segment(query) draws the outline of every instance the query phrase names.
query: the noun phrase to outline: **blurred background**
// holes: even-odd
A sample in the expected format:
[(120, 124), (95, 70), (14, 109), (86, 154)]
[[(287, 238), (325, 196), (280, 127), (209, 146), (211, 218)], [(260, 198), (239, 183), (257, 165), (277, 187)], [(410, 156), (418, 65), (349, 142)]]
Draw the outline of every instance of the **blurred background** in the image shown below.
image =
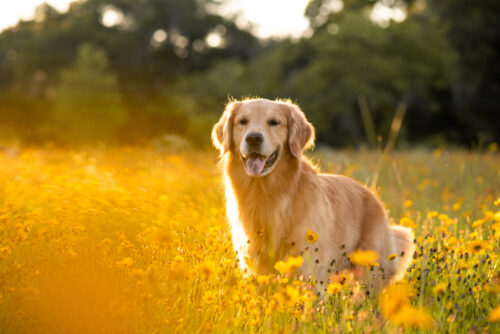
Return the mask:
[(229, 97), (261, 96), (267, 98), (290, 98), (300, 105), (317, 129), (319, 145), (335, 147), (375, 146), (386, 138), (397, 109), (406, 110), (399, 138), (399, 145), (436, 147), (448, 145), (478, 148), (500, 140), (500, 2), (496, 0), (378, 0), (253, 0), (54, 0), (45, 5), (36, 0), (12, 2), (1, 1), (0, 9), (0, 143), (68, 145), (170, 143), (194, 147), (209, 147), (211, 126), (219, 117)]

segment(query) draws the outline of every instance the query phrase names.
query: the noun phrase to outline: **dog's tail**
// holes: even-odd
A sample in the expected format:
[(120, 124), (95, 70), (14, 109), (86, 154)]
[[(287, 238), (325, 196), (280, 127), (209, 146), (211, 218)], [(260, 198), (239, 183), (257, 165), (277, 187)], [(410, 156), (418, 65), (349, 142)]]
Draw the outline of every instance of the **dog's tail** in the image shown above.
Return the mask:
[(396, 271), (395, 278), (396, 280), (401, 279), (412, 260), (415, 249), (414, 240), (414, 235), (411, 229), (399, 225), (395, 225), (391, 227), (393, 236), (396, 253), (399, 259), (399, 263), (398, 267)]

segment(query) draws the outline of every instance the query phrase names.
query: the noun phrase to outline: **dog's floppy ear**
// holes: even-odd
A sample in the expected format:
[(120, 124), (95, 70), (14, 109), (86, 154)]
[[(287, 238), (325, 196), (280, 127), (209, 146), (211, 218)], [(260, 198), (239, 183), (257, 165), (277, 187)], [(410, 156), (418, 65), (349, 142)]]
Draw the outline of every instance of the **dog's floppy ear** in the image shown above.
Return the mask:
[(307, 120), (303, 112), (297, 105), (289, 103), (283, 103), (287, 109), (288, 117), (288, 143), (290, 151), (295, 157), (300, 158), (302, 155), (303, 151), (313, 146), (314, 144), (315, 132), (314, 128)]
[(220, 119), (214, 126), (212, 132), (212, 140), (215, 147), (220, 150), (222, 156), (224, 154), (231, 148), (232, 138), (233, 119), (237, 110), (241, 105), (243, 103), (235, 101), (228, 104), (225, 109)]

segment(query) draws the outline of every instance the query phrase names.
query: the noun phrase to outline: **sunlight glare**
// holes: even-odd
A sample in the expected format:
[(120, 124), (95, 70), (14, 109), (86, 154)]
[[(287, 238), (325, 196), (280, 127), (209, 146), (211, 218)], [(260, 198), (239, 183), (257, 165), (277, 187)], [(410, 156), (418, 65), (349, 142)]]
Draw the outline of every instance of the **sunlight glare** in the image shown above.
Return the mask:
[(52, 6), (59, 11), (66, 11), (69, 7), (69, 3), (73, 0), (19, 0), (15, 1), (0, 1), (0, 31), (8, 27), (16, 25), (19, 20), (27, 20), (32, 18), (36, 7), (44, 3), (46, 3)]
[(380, 27), (385, 28), (389, 26), (391, 20), (397, 22), (401, 22), (405, 20), (407, 16), (406, 9), (402, 7), (390, 7), (385, 5), (378, 1), (374, 6), (371, 12), (370, 17), (371, 20), (379, 25)]
[[(305, 32), (309, 29), (309, 22), (304, 16), (304, 12), (309, 0), (230, 0), (218, 6), (216, 12), (224, 16), (232, 16), (236, 14), (241, 14), (237, 20), (238, 26), (245, 29), (251, 28), (253, 32), (262, 38), (277, 37), (285, 37), (289, 36), (297, 38), (303, 36)], [(56, 8), (56, 9), (63, 12), (69, 8), (69, 3), (75, 0), (19, 0), (15, 2), (10, 2), (4, 1), (0, 2), (0, 31), (6, 27), (13, 26), (21, 19), (27, 20), (32, 18), (34, 13), (35, 7), (45, 2)], [(101, 17), (101, 23), (108, 28), (120, 26), (126, 18), (121, 12), (106, 10)], [(335, 6), (343, 3), (338, 0), (331, 1)], [(213, 36), (210, 38), (215, 41)]]
[(212, 48), (217, 48), (221, 47), (224, 43), (223, 39), (222, 39), (221, 35), (215, 32), (212, 32), (207, 35), (205, 40), (207, 45)]
[(232, 240), (234, 247), (238, 252), (237, 256), (239, 260), (238, 263), (241, 269), (244, 269), (245, 257), (245, 246), (247, 242), (247, 238), (245, 232), (243, 228), (239, 222), (239, 215), (238, 204), (233, 190), (234, 189), (230, 186), (231, 182), (228, 177), (224, 178), (226, 199), (226, 211), (227, 217), (230, 223), (231, 232)]
[(113, 6), (109, 5), (111, 6), (105, 6), (102, 10), (102, 15), (100, 20), (103, 25), (108, 28), (114, 27), (120, 25), (124, 20), (124, 16), (122, 12), (117, 8)]
[(277, 37), (287, 37), (285, 36), (300, 37), (309, 29), (309, 22), (304, 16), (304, 12), (309, 0), (233, 0), (225, 4), (219, 8), (223, 15), (228, 15), (240, 13), (244, 16), (237, 21), (238, 25), (243, 28), (252, 27), (252, 31), (258, 36), (262, 38)]

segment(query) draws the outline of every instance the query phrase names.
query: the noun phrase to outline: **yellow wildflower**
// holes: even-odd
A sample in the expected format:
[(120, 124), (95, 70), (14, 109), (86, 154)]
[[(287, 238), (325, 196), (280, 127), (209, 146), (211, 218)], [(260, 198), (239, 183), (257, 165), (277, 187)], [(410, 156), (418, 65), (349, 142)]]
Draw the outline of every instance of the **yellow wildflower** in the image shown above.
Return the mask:
[(376, 251), (366, 250), (357, 250), (350, 254), (350, 260), (351, 262), (359, 265), (368, 266), (374, 265), (377, 261), (379, 257), (379, 256)]
[(486, 291), (494, 293), (500, 293), (500, 282), (496, 282), (498, 283), (493, 283), (490, 285), (486, 285), (485, 288)]
[(294, 285), (300, 287), (300, 286), (304, 286), (305, 284), (305, 282), (301, 280), (295, 280), (291, 283)]
[(411, 219), (407, 217), (402, 217), (400, 221), (400, 225), (410, 228), (414, 229), (418, 227), (417, 226), (412, 219)]
[(181, 279), (185, 279), (191, 276), (191, 271), (189, 266), (184, 262), (177, 262), (179, 263), (172, 264), (170, 268), (171, 274), (173, 278), (181, 280)]
[(305, 239), (306, 239), (306, 243), (314, 243), (318, 240), (319, 236), (316, 233), (309, 229), (306, 234)]
[(491, 250), (492, 249), (491, 245), (487, 242), (483, 240), (476, 239), (467, 243), (467, 248), (472, 251), (475, 252), (479, 252), (485, 249)]
[(410, 298), (413, 293), (410, 287), (405, 283), (401, 283), (388, 286), (383, 291), (380, 298), (381, 308), (384, 315), (391, 322), (398, 326), (421, 328), (432, 328), (432, 319), (428, 312), (424, 309), (411, 306)]
[(327, 288), (327, 292), (328, 294), (332, 294), (339, 293), (342, 289), (342, 285), (339, 283), (330, 283)]
[(391, 260), (390, 261), (394, 260), (397, 256), (396, 254), (390, 254), (387, 258), (387, 260)]
[(257, 282), (260, 284), (268, 284), (270, 280), (270, 276), (268, 275), (261, 275), (257, 276)]
[(438, 217), (439, 220), (441, 220), (445, 221), (449, 219), (448, 215), (444, 214), (439, 214)]
[(279, 282), (280, 283), (284, 285), (288, 284), (289, 280), (287, 277), (284, 277), (280, 279)]
[(436, 211), (429, 211), (427, 214), (427, 218), (434, 218), (438, 216), (438, 212)]
[(404, 305), (410, 302), (410, 296), (411, 292), (410, 287), (406, 284), (393, 284), (385, 288), (382, 293), (380, 299), (381, 308), (383, 313), (386, 318), (390, 318), (392, 316)]
[(296, 288), (290, 285), (287, 285), (285, 291), (288, 298), (288, 302), (292, 305), (296, 304), (300, 299), (300, 291)]
[(446, 226), (439, 226), (438, 228), (438, 232), (441, 234), (449, 234), (449, 231)]
[(442, 282), (442, 283), (437, 284), (433, 289), (433, 292), (436, 294), (444, 293), (446, 291), (447, 287), (447, 283)]
[(459, 199), (457, 202), (452, 205), (452, 210), (454, 211), (458, 211), (460, 208), (463, 202), (463, 199)]
[(495, 231), (494, 236), (495, 239), (500, 239), (500, 222), (498, 223), (496, 223), (491, 226), (494, 231)]
[(498, 306), (490, 312), (488, 319), (491, 322), (496, 322), (500, 321), (500, 305)]
[(353, 272), (349, 270), (343, 270), (342, 272), (338, 273), (333, 273), (330, 277), (330, 282), (334, 283), (338, 283), (342, 285), (343, 285), (351, 279), (353, 275)]
[(278, 309), (278, 304), (276, 300), (275, 299), (271, 299), (273, 300), (270, 300), (266, 307), (265, 312), (266, 315), (269, 315), (275, 313)]
[(472, 228), (476, 228), (481, 225), (485, 222), (483, 219), (477, 219), (479, 220), (475, 220), (472, 224)]
[(498, 211), (494, 214), (493, 218), (495, 221), (500, 222), (500, 211)]
[(426, 243), (430, 244), (434, 243), (436, 239), (433, 237), (429, 235), (425, 237), (425, 239)]
[(412, 200), (408, 200), (404, 201), (404, 206), (405, 208), (409, 208), (413, 206), (413, 204)]
[(458, 265), (458, 269), (462, 270), (466, 270), (472, 267), (472, 263), (470, 262), (461, 261)]
[(180, 255), (176, 255), (173, 260), (174, 262), (178, 263), (182, 263), (184, 262), (184, 258)]
[(199, 272), (204, 276), (208, 277), (214, 273), (216, 269), (215, 263), (212, 261), (206, 261), (202, 263), (198, 266), (198, 268)]
[(402, 307), (396, 314), (389, 319), (392, 322), (396, 325), (399, 326), (418, 328), (432, 328), (433, 320), (428, 311), (423, 308), (416, 308), (411, 306), (407, 304)]
[(275, 263), (274, 268), (283, 275), (284, 274), (293, 272), (301, 266), (304, 260), (301, 256), (297, 256), (297, 257), (290, 256), (287, 260), (286, 262), (282, 261), (279, 261)]
[(456, 237), (454, 236), (449, 236), (444, 242), (444, 244), (445, 248), (450, 249), (451, 249), (456, 245), (458, 241)]
[(486, 220), (490, 220), (494, 218), (494, 213), (492, 211), (488, 210), (489, 211), (484, 212), (484, 219)]
[(292, 271), (299, 268), (302, 264), (304, 260), (301, 256), (297, 256), (297, 257), (290, 256), (287, 260), (287, 262), (291, 268)]
[(205, 304), (212, 304), (216, 301), (217, 297), (216, 293), (212, 291), (208, 291), (203, 295), (202, 300)]

